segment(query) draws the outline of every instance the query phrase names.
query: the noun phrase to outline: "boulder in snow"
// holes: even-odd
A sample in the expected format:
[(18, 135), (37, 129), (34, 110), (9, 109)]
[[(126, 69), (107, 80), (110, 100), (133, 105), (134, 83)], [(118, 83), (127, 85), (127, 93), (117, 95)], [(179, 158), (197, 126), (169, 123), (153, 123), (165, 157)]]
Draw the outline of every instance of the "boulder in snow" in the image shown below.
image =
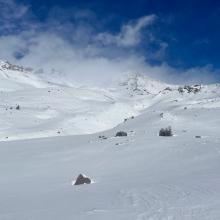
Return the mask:
[(91, 179), (87, 177), (82, 174), (80, 174), (77, 178), (74, 184), (75, 185), (92, 184), (91, 183)]
[(127, 135), (127, 133), (123, 131), (120, 131), (116, 133), (116, 137), (128, 136)]

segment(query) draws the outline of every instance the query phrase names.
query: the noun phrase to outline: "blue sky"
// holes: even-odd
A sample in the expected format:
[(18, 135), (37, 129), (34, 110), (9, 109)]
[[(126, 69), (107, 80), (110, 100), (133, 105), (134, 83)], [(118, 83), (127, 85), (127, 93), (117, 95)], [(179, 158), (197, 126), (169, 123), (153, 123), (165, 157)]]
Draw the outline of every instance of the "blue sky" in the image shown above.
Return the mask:
[[(105, 70), (105, 65), (116, 74), (120, 72), (132, 71), (143, 72), (159, 78), (177, 81), (208, 82), (219, 82), (220, 76), (219, 68), (220, 46), (219, 40), (220, 36), (220, 1), (200, 0), (175, 1), (171, 0), (146, 0), (126, 1), (120, 0), (116, 1), (110, 0), (76, 0), (72, 1), (62, 0), (10, 0), (6, 1), (0, 0), (1, 9), (0, 14), (0, 44), (6, 51), (0, 52), (1, 59), (9, 59), (23, 64), (28, 63), (35, 66), (44, 65), (43, 59), (49, 58), (50, 62), (45, 64), (47, 68), (54, 66), (61, 71), (68, 72), (72, 69), (73, 75), (77, 75), (77, 71), (84, 74), (84, 78), (88, 76), (89, 69), (91, 69), (91, 74), (99, 72), (94, 66), (99, 65)], [(81, 58), (77, 63), (78, 67), (74, 69), (70, 64), (71, 58), (75, 60)], [(85, 62), (92, 65), (87, 70), (78, 64)], [(60, 63), (65, 62), (66, 69), (62, 65), (58, 65), (59, 56), (61, 56)], [(53, 50), (59, 50), (60, 54), (55, 57)], [(39, 51), (44, 50), (45, 55)]]

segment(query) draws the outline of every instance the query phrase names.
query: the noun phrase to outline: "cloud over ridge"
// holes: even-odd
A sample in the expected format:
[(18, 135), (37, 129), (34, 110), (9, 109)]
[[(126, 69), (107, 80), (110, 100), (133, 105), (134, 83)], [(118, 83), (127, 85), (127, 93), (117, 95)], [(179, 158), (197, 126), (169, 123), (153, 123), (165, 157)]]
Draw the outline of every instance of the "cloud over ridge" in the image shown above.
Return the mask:
[(107, 32), (99, 34), (98, 35), (97, 39), (103, 42), (104, 45), (109, 44), (116, 44), (117, 46), (128, 47), (135, 46), (140, 43), (142, 39), (141, 32), (143, 28), (145, 28), (150, 25), (155, 21), (156, 17), (155, 15), (149, 15), (140, 18), (127, 24), (122, 25), (121, 30), (117, 35), (111, 35), (113, 34)]
[[(155, 38), (149, 27), (153, 26), (159, 18), (154, 14), (144, 16), (121, 24), (120, 32), (114, 33), (96, 27), (101, 25), (95, 14), (89, 10), (68, 9), (68, 13), (65, 13), (67, 9), (57, 8), (52, 8), (45, 22), (37, 21), (31, 11), (31, 6), (27, 5), (19, 4), (12, 0), (6, 1), (0, 0), (0, 5), (2, 8), (0, 14), (1, 21), (0, 36), (0, 58), (5, 59), (19, 64), (32, 66), (35, 68), (43, 68), (50, 74), (53, 68), (62, 73), (70, 79), (86, 82), (100, 82), (105, 81), (124, 73), (133, 72), (143, 73), (158, 79), (164, 80), (170, 83), (192, 82), (213, 82), (216, 80), (214, 76), (215, 70), (211, 66), (201, 67), (185, 70), (177, 69), (169, 66), (162, 59), (158, 65), (152, 65), (149, 61), (151, 57), (160, 58), (166, 53), (167, 43)], [(137, 48), (144, 43), (147, 44), (157, 44), (158, 49), (153, 52), (146, 47), (144, 53)], [(17, 13), (11, 13), (13, 7), (17, 9)], [(55, 13), (58, 19), (53, 18)]]

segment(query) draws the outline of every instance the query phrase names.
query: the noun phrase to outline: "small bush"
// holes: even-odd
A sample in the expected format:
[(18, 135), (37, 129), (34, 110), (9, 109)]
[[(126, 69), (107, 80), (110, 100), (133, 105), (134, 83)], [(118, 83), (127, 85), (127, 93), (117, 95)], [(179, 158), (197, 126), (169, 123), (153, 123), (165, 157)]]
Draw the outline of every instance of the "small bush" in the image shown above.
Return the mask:
[(161, 128), (159, 132), (159, 136), (172, 136), (173, 134), (172, 135), (172, 130), (170, 126), (166, 128)]
[(116, 133), (116, 137), (128, 136), (127, 135), (127, 133), (123, 131), (120, 131)]
[(102, 139), (107, 139), (107, 137), (103, 135), (100, 135), (99, 138)]

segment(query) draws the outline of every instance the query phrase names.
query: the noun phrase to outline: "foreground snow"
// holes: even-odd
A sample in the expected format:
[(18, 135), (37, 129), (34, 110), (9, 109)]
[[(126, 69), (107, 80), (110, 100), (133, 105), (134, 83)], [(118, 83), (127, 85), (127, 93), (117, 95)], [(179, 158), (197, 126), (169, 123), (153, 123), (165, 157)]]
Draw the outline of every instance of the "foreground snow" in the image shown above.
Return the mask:
[[(0, 220), (24, 219), (39, 220), (82, 220), (114, 220), (220, 220), (220, 214), (220, 110), (219, 85), (203, 86), (201, 91), (195, 94), (186, 92), (180, 94), (174, 85), (171, 90), (165, 89), (168, 85), (134, 76), (122, 80), (116, 87), (102, 89), (94, 88), (76, 88), (54, 85), (39, 84), (26, 86), (20, 89), (21, 81), (15, 83), (11, 78), (8, 82), (12, 85), (10, 91), (5, 90), (0, 93), (1, 102), (0, 119), (0, 135), (1, 139), (0, 146)], [(81, 172), (93, 180), (94, 184), (89, 185), (73, 186), (73, 182)], [(159, 129), (169, 125), (173, 128), (174, 137), (158, 137)], [(128, 137), (114, 137), (117, 131), (124, 131), (128, 133)], [(21, 106), (20, 110), (15, 109), (16, 104)], [(79, 134), (74, 136), (64, 136), (69, 134)], [(107, 139), (99, 138), (104, 135)]]
[[(218, 220), (220, 216), (220, 175), (219, 171), (220, 163), (220, 137), (219, 128), (220, 120), (218, 116), (220, 113), (219, 109), (206, 110), (192, 109), (186, 112), (178, 107), (172, 108), (175, 119), (167, 119), (161, 120), (155, 108), (149, 109), (139, 117), (122, 124), (113, 129), (99, 134), (68, 137), (61, 137), (31, 140), (4, 142), (0, 142), (0, 172), (2, 177), (0, 181), (0, 218), (5, 220), (12, 219), (52, 220), (59, 219), (120, 219), (139, 219), (179, 219)], [(84, 173), (94, 180), (96, 184), (77, 186), (72, 186), (72, 182), (80, 173)], [(168, 123), (174, 127), (175, 137), (161, 137), (157, 135), (158, 129)], [(120, 130), (128, 131), (128, 137), (114, 137), (115, 133)], [(104, 140), (99, 138), (98, 135), (104, 135), (109, 138)], [(194, 138), (200, 134), (203, 138)]]

